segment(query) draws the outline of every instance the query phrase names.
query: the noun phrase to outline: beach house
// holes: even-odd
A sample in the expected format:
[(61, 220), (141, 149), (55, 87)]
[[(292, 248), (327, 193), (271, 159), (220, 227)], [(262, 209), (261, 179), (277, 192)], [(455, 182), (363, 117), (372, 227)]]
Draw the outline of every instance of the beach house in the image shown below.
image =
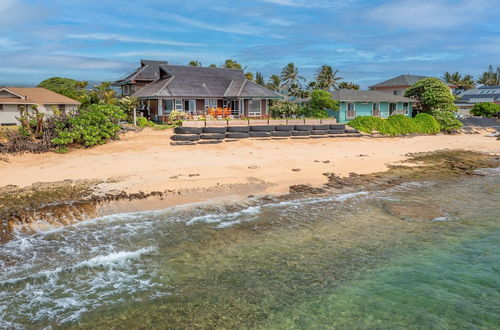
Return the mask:
[(372, 90), (364, 91), (358, 90), (342, 89), (331, 92), (332, 99), (339, 101), (339, 111), (328, 110), (329, 113), (335, 117), (338, 123), (346, 123), (358, 116), (374, 116), (382, 118), (386, 118), (395, 114), (402, 114), (411, 117), (412, 113), (412, 105), (415, 100), (398, 95)]
[(79, 102), (65, 96), (40, 87), (0, 87), (0, 126), (20, 125), (19, 121), (16, 119), (20, 114), (19, 110), (23, 108), (31, 111), (32, 107), (36, 106), (41, 113), (52, 113), (54, 109), (69, 113), (77, 110)]
[[(428, 76), (414, 75), (407, 74), (405, 75), (401, 75), (384, 81), (368, 87), (372, 90), (399, 96), (403, 96), (408, 88), (417, 82), (423, 79), (428, 78)], [(448, 84), (451, 92), (453, 93), (457, 86), (452, 85)]]
[(182, 111), (192, 114), (204, 114), (224, 109), (224, 114), (229, 114), (236, 118), (243, 117), (260, 117), (267, 116), (268, 112), (269, 100), (283, 98), (283, 96), (260, 85), (246, 79), (243, 70), (235, 69), (171, 65), (166, 61), (141, 60), (141, 66), (123, 78), (113, 83), (121, 88), (123, 96), (130, 96), (138, 98), (140, 102), (139, 109), (143, 115), (154, 120), (161, 121), (165, 120), (173, 110)]

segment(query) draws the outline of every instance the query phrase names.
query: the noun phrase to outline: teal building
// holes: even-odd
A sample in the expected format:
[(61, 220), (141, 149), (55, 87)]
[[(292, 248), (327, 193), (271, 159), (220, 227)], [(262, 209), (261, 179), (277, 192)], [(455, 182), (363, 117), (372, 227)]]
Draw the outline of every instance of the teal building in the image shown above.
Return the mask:
[(381, 118), (385, 118), (395, 114), (401, 114), (412, 117), (412, 105), (415, 100), (398, 95), (390, 94), (372, 90), (365, 91), (345, 89), (341, 89), (331, 93), (333, 99), (339, 102), (339, 110), (328, 110), (329, 114), (337, 119), (337, 123), (347, 123), (351, 120), (359, 116), (376, 116)]

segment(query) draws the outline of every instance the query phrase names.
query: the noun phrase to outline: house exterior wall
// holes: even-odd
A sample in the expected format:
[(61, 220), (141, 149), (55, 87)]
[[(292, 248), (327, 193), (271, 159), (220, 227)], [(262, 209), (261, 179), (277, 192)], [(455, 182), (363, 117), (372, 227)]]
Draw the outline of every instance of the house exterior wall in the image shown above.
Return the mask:
[[(351, 102), (355, 104), (354, 105), (355, 113), (356, 117), (361, 116), (372, 116), (372, 112), (373, 102)], [(341, 101), (339, 105), (340, 109), (333, 112), (333, 117), (335, 117), (338, 123), (348, 123), (351, 119), (347, 119), (347, 102)], [(381, 118), (385, 118), (389, 117), (389, 102), (379, 102), (380, 116)], [(403, 110), (403, 102), (396, 102), (396, 111), (400, 111)], [(412, 105), (410, 102), (408, 105), (408, 112), (405, 116), (411, 117), (412, 111)]]
[(19, 125), (19, 123), (15, 117), (19, 116), (18, 108), (17, 105), (13, 104), (3, 104), (3, 110), (0, 110), (0, 125), (10, 125), (12, 124)]
[[(20, 115), (18, 108), (18, 104), (3, 104), (3, 110), (0, 110), (0, 125), (11, 125), (13, 124), (18, 125), (20, 124), (16, 118)], [(38, 105), (37, 109), (40, 113), (53, 114), (51, 105)], [(64, 105), (64, 111), (69, 114), (69, 113), (73, 113), (77, 111), (77, 105)], [(32, 105), (25, 105), (30, 113), (34, 112), (32, 111)], [(57, 107), (59, 105), (54, 105)]]
[(388, 94), (395, 95), (404, 96), (404, 95), (406, 91), (410, 86), (396, 86), (394, 87), (373, 87), (372, 90), (374, 90), (382, 92)]

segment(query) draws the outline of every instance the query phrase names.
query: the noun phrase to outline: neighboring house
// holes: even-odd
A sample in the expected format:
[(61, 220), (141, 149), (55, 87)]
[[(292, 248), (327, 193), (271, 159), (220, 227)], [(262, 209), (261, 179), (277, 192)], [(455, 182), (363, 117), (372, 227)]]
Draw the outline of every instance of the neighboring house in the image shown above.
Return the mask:
[[(370, 90), (374, 90), (398, 96), (403, 96), (408, 88), (417, 82), (421, 80), (430, 77), (417, 75), (412, 75), (406, 74), (408, 75), (401, 75), (382, 82), (376, 84), (368, 87)], [(452, 94), (457, 87), (458, 86), (451, 85), (448, 85)]]
[(359, 116), (374, 116), (382, 118), (386, 118), (395, 114), (403, 114), (409, 117), (412, 115), (412, 104), (415, 100), (401, 96), (372, 90), (366, 91), (343, 89), (331, 93), (333, 99), (338, 101), (340, 109), (335, 111), (327, 110), (336, 118), (338, 123), (345, 123)]
[(16, 119), (20, 114), (19, 109), (22, 107), (31, 111), (34, 104), (41, 113), (52, 113), (54, 107), (62, 111), (69, 113), (77, 110), (78, 105), (80, 105), (80, 102), (41, 87), (0, 87), (0, 126), (18, 125), (21, 123)]
[(246, 79), (243, 70), (235, 69), (170, 65), (165, 61), (157, 61), (141, 60), (141, 66), (128, 76), (115, 82), (114, 85), (121, 86), (123, 95), (129, 95), (138, 98), (140, 102), (139, 110), (142, 110), (145, 116), (162, 121), (174, 110), (183, 111), (192, 114), (203, 114), (213, 108), (228, 108), (234, 117), (259, 117), (268, 115), (269, 99), (280, 99), (284, 97), (277, 93)]
[(500, 86), (483, 86), (478, 88), (468, 90), (462, 92), (457, 95), (457, 101), (455, 102), (459, 109), (459, 112), (464, 115), (470, 115), (470, 109), (477, 103), (488, 102), (493, 103), (500, 104)]

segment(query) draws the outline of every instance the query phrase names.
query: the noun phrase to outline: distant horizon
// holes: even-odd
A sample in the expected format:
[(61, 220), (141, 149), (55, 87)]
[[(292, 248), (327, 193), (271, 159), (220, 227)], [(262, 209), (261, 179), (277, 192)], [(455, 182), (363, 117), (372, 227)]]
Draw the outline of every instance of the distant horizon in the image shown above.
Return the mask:
[(252, 73), (261, 72), (267, 81), (271, 74), (278, 74), (287, 63), (293, 62), (307, 80), (312, 80), (318, 67), (325, 64), (333, 67), (345, 81), (357, 83), (364, 89), (374, 83), (405, 73), (439, 77), (446, 71), (470, 74), (477, 78), (489, 65), (500, 66), (500, 25), (496, 19), (500, 14), (500, 7), (491, 1), (435, 0), (410, 1), (378, 0), (262, 0), (233, 2), (222, 0), (215, 3), (205, 0), (182, 1), (170, 0), (167, 5), (161, 0), (136, 1), (125, 6), (118, 0), (70, 3), (60, 0), (3, 0), (0, 4), (0, 27), (4, 33), (0, 39), (0, 81), (10, 84), (35, 85), (46, 78), (58, 76), (81, 80), (114, 81), (137, 67), (141, 58), (166, 60), (173, 64), (185, 65), (192, 60), (200, 61), (205, 67), (212, 63), (219, 65), (229, 58), (236, 60)]

